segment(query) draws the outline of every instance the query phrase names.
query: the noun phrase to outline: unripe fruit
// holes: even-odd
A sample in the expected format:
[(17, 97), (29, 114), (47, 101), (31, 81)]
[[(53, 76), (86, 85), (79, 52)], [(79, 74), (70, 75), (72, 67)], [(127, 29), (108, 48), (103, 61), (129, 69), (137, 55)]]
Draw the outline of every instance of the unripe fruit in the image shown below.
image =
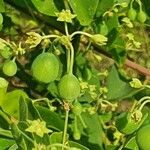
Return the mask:
[(16, 63), (12, 60), (8, 61), (7, 60), (4, 64), (2, 69), (4, 74), (8, 76), (14, 76), (15, 75), (17, 71), (17, 67)]
[(39, 81), (44, 83), (48, 83), (55, 80), (57, 78), (59, 71), (59, 61), (55, 55), (51, 53), (45, 52), (47, 53), (43, 53), (37, 56), (33, 62), (31, 68), (33, 76), (34, 77)]
[(135, 9), (131, 7), (128, 12), (128, 14), (127, 14), (129, 19), (132, 21), (134, 21), (136, 19), (137, 13)]
[(80, 87), (78, 79), (72, 74), (67, 74), (63, 76), (60, 81), (58, 87), (59, 93), (62, 98), (67, 101), (72, 101), (74, 100), (79, 96), (80, 92)]
[(140, 10), (137, 14), (137, 20), (142, 23), (144, 23), (146, 21), (147, 17), (146, 13), (144, 11)]
[(137, 133), (136, 136), (136, 140), (138, 145), (141, 150), (149, 150), (150, 148), (150, 124), (149, 124), (147, 125), (146, 125), (140, 128)]

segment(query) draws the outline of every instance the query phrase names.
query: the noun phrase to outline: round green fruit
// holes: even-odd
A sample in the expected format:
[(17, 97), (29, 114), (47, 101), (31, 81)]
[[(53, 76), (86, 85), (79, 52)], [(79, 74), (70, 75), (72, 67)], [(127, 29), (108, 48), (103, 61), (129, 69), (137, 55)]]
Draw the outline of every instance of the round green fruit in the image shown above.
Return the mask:
[(137, 14), (137, 20), (142, 23), (144, 23), (146, 21), (147, 17), (146, 13), (144, 11), (140, 10)]
[(149, 150), (150, 148), (150, 124), (149, 124), (147, 125), (146, 125), (140, 128), (137, 133), (136, 136), (136, 140), (138, 145), (141, 150)]
[(132, 21), (134, 21), (136, 19), (137, 13), (135, 9), (133, 8), (131, 8), (129, 9), (127, 14), (129, 19)]
[(72, 101), (74, 100), (79, 96), (80, 92), (80, 85), (78, 80), (74, 75), (70, 74), (67, 74), (63, 76), (60, 81), (58, 87), (59, 93), (62, 98), (67, 101)]
[(4, 74), (8, 76), (14, 76), (15, 75), (17, 71), (17, 67), (16, 63), (12, 60), (8, 61), (6, 61), (3, 66), (2, 69)]
[(31, 68), (33, 76), (33, 77), (39, 81), (44, 83), (48, 83), (55, 80), (57, 78), (59, 71), (59, 61), (55, 55), (51, 53), (46, 52), (44, 53), (43, 53), (37, 56), (33, 62)]

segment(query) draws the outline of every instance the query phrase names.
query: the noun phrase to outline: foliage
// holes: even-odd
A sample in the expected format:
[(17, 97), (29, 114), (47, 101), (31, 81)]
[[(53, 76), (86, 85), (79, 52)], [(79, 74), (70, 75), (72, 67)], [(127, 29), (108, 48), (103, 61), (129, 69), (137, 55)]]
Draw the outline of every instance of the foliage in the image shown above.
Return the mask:
[(150, 123), (149, 119), (150, 115), (149, 106), (145, 104), (150, 103), (150, 89), (149, 80), (150, 72), (148, 68), (150, 68), (149, 35), (150, 17), (149, 10), (149, 2), (145, 0), (67, 0), (58, 1), (60, 0), (0, 0), (0, 150), (18, 150), (103, 150), (118, 150), (129, 149), (140, 150), (138, 149), (148, 150), (147, 141), (143, 138), (150, 135), (149, 127)]

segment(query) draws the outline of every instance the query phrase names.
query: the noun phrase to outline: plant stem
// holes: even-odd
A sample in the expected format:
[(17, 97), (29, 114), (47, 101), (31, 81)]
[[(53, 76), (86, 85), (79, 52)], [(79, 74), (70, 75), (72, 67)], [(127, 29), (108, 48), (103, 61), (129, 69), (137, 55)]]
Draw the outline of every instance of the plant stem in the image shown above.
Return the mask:
[(141, 98), (137, 103), (138, 106), (140, 104), (144, 101), (150, 99), (150, 96), (145, 96)]
[(68, 26), (66, 22), (65, 23), (65, 30), (66, 36), (68, 36), (69, 38)]
[(76, 35), (79, 34), (84, 35), (88, 37), (92, 37), (92, 35), (88, 33), (81, 31), (77, 31), (73, 32), (70, 36), (70, 38), (71, 38)]
[[(65, 124), (64, 123), (63, 140), (62, 143), (65, 146), (66, 145), (66, 140), (68, 140), (66, 138), (67, 137), (67, 126), (68, 126), (68, 118), (69, 118), (69, 104), (67, 102), (66, 105), (64, 106), (65, 107), (66, 114), (65, 114)], [(64, 147), (62, 147), (62, 150), (64, 150)], [(66, 107), (65, 106), (66, 106)]]
[(73, 73), (73, 69), (74, 59), (74, 49), (71, 43), (70, 44), (70, 54), (71, 52), (70, 64), (69, 73), (72, 74)]
[(87, 128), (86, 124), (85, 124), (84, 120), (83, 120), (81, 115), (78, 115), (79, 118), (81, 123), (85, 129), (86, 128)]
[(68, 48), (66, 53), (67, 57), (67, 73), (68, 75), (70, 69), (70, 65), (71, 61), (70, 63), (71, 59), (71, 57), (70, 59), (71, 55), (70, 50)]
[(64, 0), (65, 9), (69, 9), (68, 10), (70, 9), (68, 4), (68, 0)]
[(139, 110), (143, 110), (141, 109), (148, 103), (150, 103), (150, 99), (149, 99), (145, 101), (144, 101), (139, 108)]
[(42, 41), (43, 39), (54, 38), (59, 38), (61, 36), (55, 35), (44, 35), (46, 36), (42, 36)]

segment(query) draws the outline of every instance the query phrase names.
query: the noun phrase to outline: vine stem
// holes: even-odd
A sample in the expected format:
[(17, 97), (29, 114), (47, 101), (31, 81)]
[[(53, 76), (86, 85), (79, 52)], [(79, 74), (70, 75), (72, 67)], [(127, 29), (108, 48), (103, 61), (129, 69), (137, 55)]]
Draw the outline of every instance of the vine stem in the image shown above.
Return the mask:
[(141, 109), (148, 103), (150, 103), (150, 99), (149, 99), (145, 101), (144, 101), (139, 108), (139, 110), (143, 110)]
[[(69, 112), (70, 108), (69, 107), (69, 103), (65, 103), (64, 106), (65, 112), (66, 110), (65, 118), (65, 122), (64, 126), (63, 137), (62, 143), (65, 147), (66, 143), (67, 138), (66, 140), (67, 134), (67, 128), (68, 124)], [(62, 150), (64, 150), (64, 147), (62, 147)]]
[(71, 75), (73, 71), (74, 57), (74, 49), (71, 43), (70, 44), (70, 54), (71, 52), (70, 65), (69, 72)]
[(68, 36), (69, 38), (68, 26), (66, 22), (65, 22), (64, 26), (65, 24), (65, 30), (66, 36)]
[(81, 114), (77, 116), (79, 117), (81, 124), (82, 124), (84, 128), (88, 128), (87, 127), (81, 115)]
[(42, 41), (43, 39), (54, 38), (59, 38), (61, 36), (55, 35), (44, 35), (46, 36), (42, 36)]
[(70, 59), (71, 55), (70, 51), (71, 50), (67, 49), (67, 54), (66, 52), (67, 58), (67, 73), (71, 72), (69, 71), (70, 69), (70, 65), (71, 61), (70, 63), (71, 59), (71, 57)]
[(84, 35), (88, 37), (92, 37), (92, 35), (88, 33), (81, 31), (77, 31), (73, 32), (70, 36), (70, 38), (71, 38), (76, 35), (79, 34)]

